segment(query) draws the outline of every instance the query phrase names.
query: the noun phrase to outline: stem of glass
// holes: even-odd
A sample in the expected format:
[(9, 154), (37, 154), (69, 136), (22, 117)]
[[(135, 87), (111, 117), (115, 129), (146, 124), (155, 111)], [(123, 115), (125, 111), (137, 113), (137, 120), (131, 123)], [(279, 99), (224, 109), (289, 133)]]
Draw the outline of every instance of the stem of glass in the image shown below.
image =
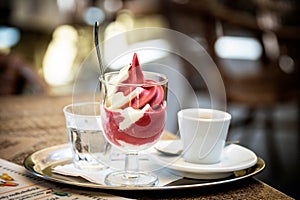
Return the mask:
[(138, 178), (139, 166), (139, 164), (138, 153), (126, 153), (125, 160), (125, 178), (128, 179), (134, 179)]

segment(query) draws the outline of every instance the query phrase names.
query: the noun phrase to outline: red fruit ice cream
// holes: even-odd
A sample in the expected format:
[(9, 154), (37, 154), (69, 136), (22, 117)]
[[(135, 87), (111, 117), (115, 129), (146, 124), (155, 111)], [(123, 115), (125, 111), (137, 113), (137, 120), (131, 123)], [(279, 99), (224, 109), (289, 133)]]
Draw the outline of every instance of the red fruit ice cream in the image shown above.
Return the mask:
[[(126, 66), (120, 70), (119, 74), (110, 80), (107, 86), (107, 96), (105, 104), (102, 108), (102, 122), (104, 131), (107, 138), (116, 145), (128, 146), (129, 145), (140, 146), (150, 144), (157, 141), (163, 131), (165, 122), (166, 112), (165, 92), (163, 87), (155, 82), (157, 81), (143, 78), (145, 77), (140, 67), (137, 54), (134, 54), (131, 65)], [(133, 84), (141, 84), (139, 85), (131, 85)], [(118, 85), (118, 83), (123, 83)]]

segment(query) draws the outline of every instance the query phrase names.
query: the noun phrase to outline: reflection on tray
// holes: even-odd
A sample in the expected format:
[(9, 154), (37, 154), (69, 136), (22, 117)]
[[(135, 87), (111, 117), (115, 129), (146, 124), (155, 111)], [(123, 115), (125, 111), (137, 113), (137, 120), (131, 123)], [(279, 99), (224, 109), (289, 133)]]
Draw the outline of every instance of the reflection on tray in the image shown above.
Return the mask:
[(225, 182), (229, 181), (233, 179), (238, 179), (236, 180), (247, 178), (245, 177), (250, 177), (260, 172), (264, 169), (265, 165), (264, 161), (260, 158), (258, 158), (257, 164), (252, 167), (246, 169), (233, 172), (233, 173), (231, 176), (224, 178), (212, 180), (204, 180), (188, 178), (184, 178), (173, 182), (165, 186), (171, 186), (190, 185), (209, 185), (219, 182)]

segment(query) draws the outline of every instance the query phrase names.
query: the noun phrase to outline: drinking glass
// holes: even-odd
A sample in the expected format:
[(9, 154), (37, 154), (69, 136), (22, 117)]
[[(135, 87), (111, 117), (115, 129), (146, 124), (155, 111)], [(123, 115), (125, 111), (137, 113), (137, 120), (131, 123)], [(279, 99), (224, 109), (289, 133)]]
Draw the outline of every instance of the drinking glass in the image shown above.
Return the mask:
[(102, 128), (99, 122), (101, 119), (99, 107), (99, 102), (81, 102), (79, 103), (73, 103), (66, 106), (63, 109), (65, 116), (67, 133), (70, 146), (72, 151), (73, 157), (73, 163), (76, 168), (89, 171), (106, 169), (108, 160), (109, 162), (110, 144), (106, 140), (103, 134)]
[(157, 176), (150, 173), (139, 171), (138, 158), (138, 152), (149, 148), (155, 144), (159, 139), (163, 132), (166, 118), (167, 86), (168, 80), (166, 76), (162, 74), (143, 71), (145, 83), (132, 84), (134, 83), (121, 83), (117, 81), (118, 72), (113, 72), (105, 73), (100, 79), (101, 103), (101, 119), (104, 135), (111, 144), (125, 153), (125, 169), (122, 171), (114, 171), (106, 176), (105, 181), (106, 185), (121, 186), (153, 186), (157, 184), (158, 180)]

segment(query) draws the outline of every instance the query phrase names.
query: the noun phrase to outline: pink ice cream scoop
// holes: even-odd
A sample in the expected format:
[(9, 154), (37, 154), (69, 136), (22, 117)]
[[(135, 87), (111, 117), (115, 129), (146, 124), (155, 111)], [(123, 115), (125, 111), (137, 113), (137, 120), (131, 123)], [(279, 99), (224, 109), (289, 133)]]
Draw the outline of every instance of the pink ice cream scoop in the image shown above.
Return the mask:
[[(149, 84), (148, 86), (144, 86), (139, 88), (139, 95), (133, 96), (132, 97), (131, 101), (121, 106), (121, 108), (125, 108), (129, 106), (130, 106), (137, 109), (143, 107), (147, 104), (149, 104), (152, 108), (160, 104), (161, 104), (164, 99), (164, 91), (161, 85), (154, 85), (155, 81), (153, 80), (145, 80), (144, 77), (143, 73), (140, 67), (138, 59), (136, 52), (133, 57), (132, 63), (131, 66), (128, 71), (128, 77), (126, 80), (122, 81), (122, 83), (127, 84), (145, 84), (145, 83)], [(124, 87), (119, 87), (117, 91), (118, 92), (123, 92), (124, 96), (126, 96), (133, 91), (137, 87), (126, 86)]]
[[(102, 120), (105, 133), (109, 140), (120, 146), (120, 142), (135, 145), (141, 145), (154, 142), (159, 138), (164, 129), (166, 105), (164, 99), (165, 94), (164, 89), (161, 85), (157, 84), (155, 80), (145, 79), (138, 60), (137, 54), (134, 54), (131, 65), (128, 70), (128, 77), (120, 82), (126, 86), (119, 85), (113, 95), (115, 95), (121, 92), (128, 100), (117, 107), (109, 108), (105, 107), (105, 116)], [(128, 121), (131, 122), (134, 117), (133, 123), (130, 123), (124, 126)], [(129, 84), (140, 84), (139, 86)]]

